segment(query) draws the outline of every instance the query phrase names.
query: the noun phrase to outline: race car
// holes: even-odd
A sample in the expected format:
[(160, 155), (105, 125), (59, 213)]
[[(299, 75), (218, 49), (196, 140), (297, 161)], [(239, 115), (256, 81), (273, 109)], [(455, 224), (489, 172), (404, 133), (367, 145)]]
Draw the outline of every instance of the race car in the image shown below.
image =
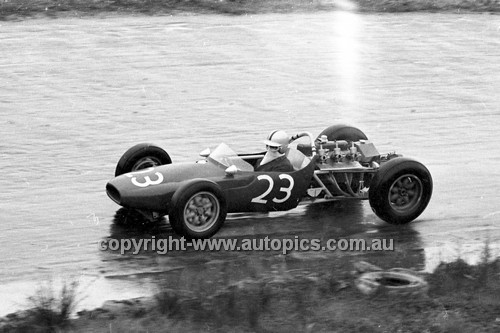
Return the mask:
[(222, 227), (228, 213), (283, 211), (293, 209), (299, 205), (342, 200), (369, 200), (370, 206), (377, 216), (388, 223), (403, 224), (413, 221), (422, 213), (430, 201), (433, 185), (431, 174), (425, 166), (416, 160), (393, 153), (380, 154), (362, 131), (350, 125), (339, 124), (328, 127), (315, 138), (309, 132), (302, 132), (290, 137), (290, 144), (285, 153), (295, 170), (288, 172), (260, 172), (254, 170), (258, 161), (264, 156), (264, 152), (239, 154), (223, 143), (212, 150), (208, 149), (200, 153), (201, 159), (193, 162), (173, 163), (168, 153), (157, 145), (146, 143), (137, 144), (124, 153), (116, 166), (115, 177), (106, 184), (106, 191), (109, 197), (120, 206), (138, 211), (152, 221), (166, 215), (174, 232), (187, 238), (210, 238)]

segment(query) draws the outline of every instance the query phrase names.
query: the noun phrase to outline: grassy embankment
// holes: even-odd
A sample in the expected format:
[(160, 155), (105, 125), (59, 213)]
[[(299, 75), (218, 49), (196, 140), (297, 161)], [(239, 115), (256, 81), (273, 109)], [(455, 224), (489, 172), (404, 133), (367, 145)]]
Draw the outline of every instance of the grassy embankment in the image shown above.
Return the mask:
[(332, 10), (343, 8), (355, 9), (362, 12), (406, 12), (410, 11), (485, 12), (500, 12), (500, 1), (496, 0), (0, 0), (0, 20), (18, 19), (43, 16), (50, 17), (106, 15), (113, 14), (129, 14), (158, 15), (188, 13), (215, 13), (240, 15), (260, 13)]
[(77, 319), (68, 319), (68, 313), (78, 298), (72, 283), (56, 295), (49, 289), (38, 293), (30, 299), (35, 308), (0, 320), (0, 332), (229, 332), (452, 332), (457, 333), (500, 332), (500, 259), (490, 263), (485, 260), (477, 266), (471, 266), (460, 260), (447, 264), (441, 264), (433, 274), (424, 276), (430, 286), (427, 293), (407, 295), (387, 295), (383, 290), (371, 296), (364, 296), (356, 287), (352, 264), (344, 257), (333, 262), (329, 260), (321, 265), (329, 267), (321, 273), (310, 269), (293, 270), (264, 274), (256, 272), (249, 277), (230, 282), (227, 277), (235, 272), (228, 272), (223, 262), (211, 273), (194, 271), (173, 283), (169, 281), (158, 282), (159, 293), (153, 298), (106, 302), (102, 308), (81, 312)]

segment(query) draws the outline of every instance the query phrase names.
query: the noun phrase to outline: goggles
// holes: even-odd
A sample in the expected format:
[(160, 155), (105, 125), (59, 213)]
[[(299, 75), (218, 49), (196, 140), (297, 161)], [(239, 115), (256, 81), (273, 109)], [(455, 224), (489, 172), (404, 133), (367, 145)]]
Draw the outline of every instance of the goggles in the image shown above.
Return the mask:
[(266, 145), (266, 149), (271, 150), (277, 150), (275, 151), (279, 150), (280, 147), (278, 146), (272, 146)]

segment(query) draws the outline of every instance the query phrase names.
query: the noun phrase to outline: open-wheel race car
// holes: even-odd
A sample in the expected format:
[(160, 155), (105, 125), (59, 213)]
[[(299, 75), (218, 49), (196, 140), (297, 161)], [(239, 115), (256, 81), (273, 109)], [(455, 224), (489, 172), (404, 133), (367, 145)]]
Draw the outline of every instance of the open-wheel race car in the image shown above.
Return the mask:
[(316, 139), (308, 132), (298, 133), (290, 138), (290, 143), (302, 137), (308, 137), (307, 143), (297, 143), (288, 147), (285, 154), (295, 170), (288, 172), (268, 172), (254, 171), (256, 165), (265, 153), (238, 154), (223, 143), (212, 151), (208, 149), (199, 154), (204, 158), (194, 162), (173, 163), (168, 153), (156, 145), (143, 143), (134, 146), (125, 152), (117, 164), (114, 178), (107, 183), (106, 190), (109, 197), (123, 207), (136, 210), (153, 221), (167, 214), (172, 228), (177, 234), (190, 238), (210, 238), (222, 227), (228, 213), (279, 211), (290, 210), (302, 204), (343, 200), (368, 200), (374, 213), (386, 222), (394, 224), (405, 224), (417, 218), (424, 210), (430, 201), (433, 185), (430, 171), (418, 161), (393, 153), (381, 155), (360, 129), (346, 125), (333, 125), (321, 132)]

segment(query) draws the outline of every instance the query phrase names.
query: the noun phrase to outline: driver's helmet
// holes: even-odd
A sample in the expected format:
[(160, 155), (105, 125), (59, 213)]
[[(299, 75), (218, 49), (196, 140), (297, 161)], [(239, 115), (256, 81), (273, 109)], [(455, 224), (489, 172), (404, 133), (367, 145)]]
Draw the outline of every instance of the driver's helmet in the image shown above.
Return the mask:
[(280, 153), (284, 153), (288, 146), (290, 139), (286, 132), (285, 132), (281, 130), (275, 130), (270, 133), (267, 138), (264, 142), (267, 146), (273, 147), (277, 147), (280, 152)]

